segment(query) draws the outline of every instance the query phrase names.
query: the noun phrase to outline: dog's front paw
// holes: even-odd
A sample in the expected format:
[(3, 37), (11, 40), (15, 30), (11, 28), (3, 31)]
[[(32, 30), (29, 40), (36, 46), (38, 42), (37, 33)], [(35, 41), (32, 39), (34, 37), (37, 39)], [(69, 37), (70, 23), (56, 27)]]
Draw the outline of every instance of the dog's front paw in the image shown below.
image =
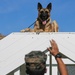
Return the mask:
[(30, 28), (26, 28), (26, 29), (21, 30), (21, 32), (30, 32)]
[(21, 32), (25, 32), (24, 28), (23, 30), (19, 31)]
[(43, 32), (43, 30), (41, 29), (39, 29), (34, 32)]
[(44, 32), (43, 29), (39, 29), (38, 32)]

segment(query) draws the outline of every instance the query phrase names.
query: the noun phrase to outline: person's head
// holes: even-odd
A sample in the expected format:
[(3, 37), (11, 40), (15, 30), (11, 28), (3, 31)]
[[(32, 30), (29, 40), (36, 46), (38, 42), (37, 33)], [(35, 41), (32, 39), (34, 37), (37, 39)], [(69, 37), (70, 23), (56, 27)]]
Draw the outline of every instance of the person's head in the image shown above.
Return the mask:
[(38, 51), (33, 51), (29, 53), (30, 54), (25, 55), (26, 69), (26, 73), (30, 75), (44, 75), (45, 72), (46, 74), (46, 64), (47, 56), (44, 52)]

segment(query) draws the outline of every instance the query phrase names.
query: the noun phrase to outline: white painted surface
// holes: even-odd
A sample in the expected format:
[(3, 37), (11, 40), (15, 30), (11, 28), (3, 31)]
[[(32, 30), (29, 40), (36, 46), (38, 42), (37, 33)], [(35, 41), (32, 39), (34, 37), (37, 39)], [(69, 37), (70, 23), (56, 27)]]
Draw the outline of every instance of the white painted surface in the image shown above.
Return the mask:
[[(68, 65), (69, 64), (75, 64), (75, 63), (67, 58), (62, 58), (63, 62)], [(52, 55), (52, 64), (57, 64), (57, 63), (54, 57)], [(49, 61), (48, 59), (47, 61)]]
[(45, 68), (48, 70), (46, 71), (45, 75), (50, 75), (49, 70), (49, 66)]
[(58, 75), (58, 72), (57, 74), (58, 70), (56, 66), (55, 66), (53, 67), (52, 68), (52, 75)]
[(68, 33), (70, 32), (62, 32), (64, 33), (60, 32), (55, 33), (51, 32), (53, 33), (48, 32), (50, 33), (43, 33), (37, 34), (33, 32), (34, 33), (30, 32), (26, 32), (28, 33), (12, 33), (0, 41), (0, 75), (5, 75), (7, 74), (18, 67), (24, 63), (24, 58), (25, 54), (26, 54), (33, 50), (39, 50), (43, 51), (44, 50), (48, 47), (50, 46), (49, 40), (50, 41), (52, 39), (53, 39), (57, 42), (60, 52), (67, 56), (73, 60), (75, 61), (75, 33), (73, 32)]
[(19, 69), (15, 71), (14, 74), (15, 75), (20, 75), (20, 69)]

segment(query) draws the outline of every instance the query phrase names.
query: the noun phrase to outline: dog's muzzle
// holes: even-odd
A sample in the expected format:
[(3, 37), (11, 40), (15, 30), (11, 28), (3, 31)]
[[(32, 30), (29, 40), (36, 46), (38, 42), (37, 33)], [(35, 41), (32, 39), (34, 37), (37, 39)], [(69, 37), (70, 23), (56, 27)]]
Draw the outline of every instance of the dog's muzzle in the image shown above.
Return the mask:
[(43, 22), (44, 21), (48, 18), (48, 15), (45, 13), (44, 13), (40, 16)]
[(48, 17), (48, 13), (42, 12), (40, 16), (40, 18), (42, 22), (43, 25), (45, 25), (47, 20), (49, 16)]

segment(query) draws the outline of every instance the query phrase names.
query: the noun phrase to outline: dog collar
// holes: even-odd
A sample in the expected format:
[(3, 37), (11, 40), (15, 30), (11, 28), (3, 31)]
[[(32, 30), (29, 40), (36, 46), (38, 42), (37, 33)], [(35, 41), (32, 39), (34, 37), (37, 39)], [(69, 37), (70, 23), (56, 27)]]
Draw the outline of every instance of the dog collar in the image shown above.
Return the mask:
[[(51, 24), (51, 18), (47, 18), (49, 19), (45, 20), (46, 24), (49, 20)], [(43, 22), (41, 18), (39, 18), (41, 17), (37, 18), (38, 21), (38, 19), (42, 22)]]

